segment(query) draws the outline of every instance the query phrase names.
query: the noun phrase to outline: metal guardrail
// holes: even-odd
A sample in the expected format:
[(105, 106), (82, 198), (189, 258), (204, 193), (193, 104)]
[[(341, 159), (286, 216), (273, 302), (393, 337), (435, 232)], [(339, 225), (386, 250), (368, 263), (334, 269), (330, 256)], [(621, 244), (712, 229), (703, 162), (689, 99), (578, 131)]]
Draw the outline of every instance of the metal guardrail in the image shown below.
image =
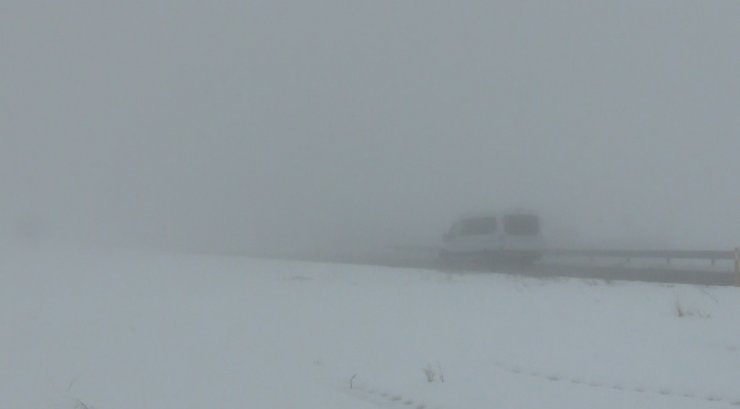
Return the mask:
[(618, 250), (596, 249), (545, 249), (544, 254), (549, 256), (568, 257), (609, 258), (620, 258), (624, 259), (641, 258), (647, 258), (664, 259), (669, 261), (672, 259), (685, 259), (708, 260), (713, 263), (719, 260), (734, 260), (736, 252), (732, 251), (694, 250)]
[(740, 288), (740, 246), (731, 251), (697, 250), (617, 250), (595, 249), (547, 249), (543, 251), (543, 255), (558, 257), (585, 257), (590, 259), (601, 258), (618, 258), (627, 260), (640, 258), (647, 259), (665, 259), (669, 265), (672, 259), (692, 260), (709, 260), (713, 266), (716, 261), (732, 261), (734, 265), (734, 285)]
[[(541, 251), (545, 256), (556, 257), (578, 257), (591, 259), (604, 258), (624, 259), (628, 261), (632, 259), (663, 259), (670, 265), (672, 260), (708, 260), (713, 266), (718, 261), (728, 261), (733, 262), (734, 266), (735, 285), (740, 287), (740, 246), (734, 250), (725, 251), (711, 250), (644, 250), (614, 249), (564, 249), (552, 248)], [(440, 250), (432, 246), (396, 246), (395, 250), (404, 253), (413, 253), (417, 255), (424, 255), (435, 254)]]

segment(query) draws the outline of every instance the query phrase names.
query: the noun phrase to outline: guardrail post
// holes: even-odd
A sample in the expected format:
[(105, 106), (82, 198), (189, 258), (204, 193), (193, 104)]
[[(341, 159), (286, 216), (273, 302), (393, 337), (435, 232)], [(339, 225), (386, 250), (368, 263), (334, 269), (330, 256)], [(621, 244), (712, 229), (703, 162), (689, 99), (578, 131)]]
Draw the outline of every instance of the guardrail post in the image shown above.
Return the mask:
[(735, 267), (736, 286), (740, 287), (740, 247), (736, 247), (734, 255)]

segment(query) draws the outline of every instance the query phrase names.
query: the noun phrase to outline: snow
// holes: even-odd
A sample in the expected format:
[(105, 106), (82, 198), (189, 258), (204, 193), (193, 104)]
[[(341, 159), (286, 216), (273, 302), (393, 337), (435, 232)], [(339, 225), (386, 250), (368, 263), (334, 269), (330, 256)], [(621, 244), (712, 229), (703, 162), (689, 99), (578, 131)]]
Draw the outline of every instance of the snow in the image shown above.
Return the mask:
[(303, 409), (362, 408), (711, 408), (740, 406), (740, 290), (734, 288), (560, 279), (541, 280), (513, 275), (486, 273), (458, 273), (228, 257), (122, 252), (47, 251), (11, 249), (0, 256), (0, 407), (5, 408), (299, 408)]

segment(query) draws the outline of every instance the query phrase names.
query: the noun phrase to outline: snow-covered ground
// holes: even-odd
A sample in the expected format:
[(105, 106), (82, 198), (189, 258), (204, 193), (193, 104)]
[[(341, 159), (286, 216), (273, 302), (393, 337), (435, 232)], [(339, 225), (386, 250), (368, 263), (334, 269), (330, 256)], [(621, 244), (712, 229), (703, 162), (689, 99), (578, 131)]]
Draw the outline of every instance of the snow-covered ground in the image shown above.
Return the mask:
[(540, 280), (502, 274), (448, 274), (443, 272), (208, 256), (32, 251), (7, 250), (0, 255), (0, 408), (93, 408), (97, 409), (168, 408), (298, 408), (302, 409), (365, 408), (703, 408), (740, 407), (740, 289), (565, 279)]

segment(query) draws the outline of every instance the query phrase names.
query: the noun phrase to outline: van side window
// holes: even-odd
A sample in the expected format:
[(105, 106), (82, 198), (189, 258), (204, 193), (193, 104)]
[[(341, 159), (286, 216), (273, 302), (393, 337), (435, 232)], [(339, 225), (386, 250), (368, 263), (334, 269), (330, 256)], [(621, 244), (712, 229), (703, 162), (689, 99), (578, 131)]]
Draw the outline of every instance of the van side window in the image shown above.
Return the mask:
[(533, 215), (521, 214), (517, 215), (512, 215), (506, 216), (504, 223), (504, 227), (506, 234), (513, 235), (537, 235), (540, 231), (539, 218)]
[(480, 217), (478, 218), (474, 218), (463, 220), (460, 225), (458, 235), (462, 236), (481, 235), (493, 234), (496, 230), (497, 224), (495, 217)]

